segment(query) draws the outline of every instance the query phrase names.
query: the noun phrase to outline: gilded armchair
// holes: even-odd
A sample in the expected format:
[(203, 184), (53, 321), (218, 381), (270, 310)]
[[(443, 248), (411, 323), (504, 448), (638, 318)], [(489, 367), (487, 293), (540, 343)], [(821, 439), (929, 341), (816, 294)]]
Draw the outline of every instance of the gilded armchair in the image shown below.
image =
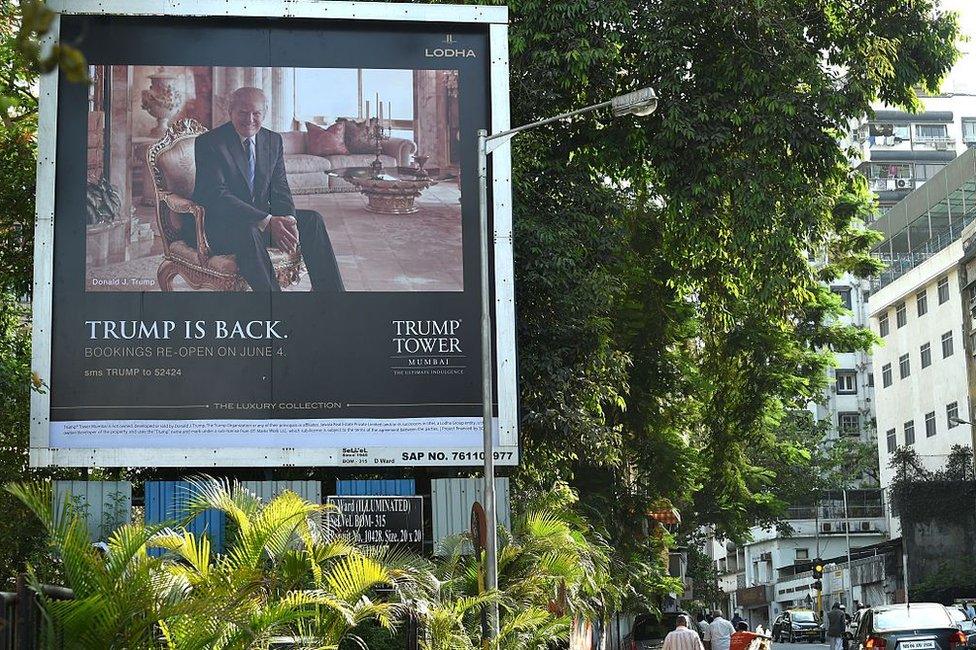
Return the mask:
[[(234, 255), (212, 255), (205, 230), (206, 210), (192, 200), (195, 178), (194, 142), (196, 137), (207, 130), (195, 120), (185, 119), (173, 123), (163, 137), (147, 149), (147, 164), (152, 176), (157, 224), (163, 244), (163, 260), (157, 272), (157, 279), (161, 291), (172, 291), (172, 281), (179, 275), (193, 289), (204, 288), (219, 291), (245, 291), (250, 287), (239, 273)], [(298, 251), (290, 253), (269, 246), (269, 253), (279, 284), (283, 287), (298, 282), (301, 271), (301, 257)], [(190, 226), (191, 218), (196, 244), (186, 241), (184, 225)]]

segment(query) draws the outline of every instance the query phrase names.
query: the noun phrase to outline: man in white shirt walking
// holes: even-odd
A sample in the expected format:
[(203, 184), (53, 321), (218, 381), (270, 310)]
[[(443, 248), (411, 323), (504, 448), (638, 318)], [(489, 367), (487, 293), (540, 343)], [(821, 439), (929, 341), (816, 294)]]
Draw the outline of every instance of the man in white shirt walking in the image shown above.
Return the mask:
[(724, 618), (722, 611), (715, 611), (713, 614), (713, 619), (709, 625), (708, 630), (708, 636), (707, 640), (710, 641), (710, 646), (711, 650), (730, 650), (731, 637), (735, 630), (731, 622)]
[(662, 650), (705, 650), (698, 633), (689, 628), (690, 622), (688, 617), (680, 614), (677, 618), (675, 630), (670, 632), (665, 638), (663, 645)]

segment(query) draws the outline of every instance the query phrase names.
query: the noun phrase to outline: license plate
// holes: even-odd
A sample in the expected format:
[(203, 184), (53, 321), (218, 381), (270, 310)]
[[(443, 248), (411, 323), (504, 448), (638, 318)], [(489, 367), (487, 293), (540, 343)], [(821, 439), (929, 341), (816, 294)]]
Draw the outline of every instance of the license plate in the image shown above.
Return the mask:
[(900, 650), (935, 650), (936, 644), (934, 640), (920, 640), (918, 641), (900, 641), (899, 646)]

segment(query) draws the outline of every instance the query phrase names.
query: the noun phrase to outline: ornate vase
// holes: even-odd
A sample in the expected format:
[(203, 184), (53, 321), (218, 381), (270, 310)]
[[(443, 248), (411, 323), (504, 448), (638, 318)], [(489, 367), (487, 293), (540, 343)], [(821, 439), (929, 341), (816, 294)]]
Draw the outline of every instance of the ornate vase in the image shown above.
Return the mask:
[(156, 73), (150, 75), (150, 87), (142, 92), (142, 108), (157, 120), (157, 125), (149, 132), (152, 137), (162, 137), (168, 128), (170, 121), (181, 109), (184, 101), (183, 92), (176, 86), (177, 76), (166, 72), (161, 66)]

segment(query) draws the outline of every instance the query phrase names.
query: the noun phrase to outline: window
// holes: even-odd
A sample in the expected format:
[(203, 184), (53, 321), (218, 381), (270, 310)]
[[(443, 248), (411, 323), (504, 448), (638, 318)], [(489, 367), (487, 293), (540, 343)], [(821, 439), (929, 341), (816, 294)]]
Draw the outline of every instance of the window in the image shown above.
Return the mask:
[(860, 414), (856, 412), (845, 412), (838, 414), (838, 430), (840, 435), (851, 436), (860, 436)]
[(949, 284), (948, 277), (943, 277), (939, 279), (937, 287), (938, 297), (938, 301), (940, 305), (943, 304), (949, 300)]
[(907, 142), (910, 138), (910, 128), (908, 124), (876, 123), (870, 123), (868, 132), (872, 146), (891, 146), (901, 142)]
[(809, 548), (795, 548), (795, 560), (809, 560)]
[[(294, 109), (297, 116), (319, 122), (330, 122), (338, 116), (360, 118), (364, 116), (365, 101), (371, 101), (370, 114), (376, 115), (375, 97), (378, 92), (381, 99), (393, 111), (395, 122), (391, 135), (416, 140), (414, 136), (414, 100), (413, 71), (404, 69), (311, 68), (296, 68), (294, 78), (296, 104)], [(321, 88), (330, 88), (329, 92), (322, 93)]]
[(932, 437), (936, 435), (936, 420), (935, 411), (925, 414), (925, 421), (926, 437)]
[(948, 141), (947, 125), (943, 124), (915, 124), (915, 135), (916, 141), (923, 143), (929, 143), (944, 142)]
[(930, 343), (925, 343), (920, 347), (921, 365), (922, 368), (925, 368), (931, 365), (931, 354)]
[(907, 354), (900, 356), (899, 361), (900, 378), (904, 379), (910, 376), (910, 361), (909, 356), (910, 355)]
[(867, 383), (868, 387), (872, 387), (872, 389), (875, 385), (875, 381), (873, 373), (868, 373), (867, 376)]
[(879, 317), (879, 332), (881, 337), (886, 337), (889, 333), (889, 323), (888, 316), (887, 312)]
[(916, 300), (917, 316), (922, 317), (927, 311), (927, 291), (924, 290), (916, 294)]
[(947, 423), (947, 429), (952, 429), (959, 424), (955, 421), (959, 419), (958, 408), (958, 402), (953, 402), (946, 405)]
[(953, 347), (953, 341), (952, 332), (950, 331), (943, 334), (941, 338), (942, 352), (943, 359), (952, 355), (954, 350)]
[(967, 144), (976, 144), (976, 118), (962, 118), (962, 129), (963, 141)]
[(915, 441), (914, 420), (911, 420), (904, 423), (903, 427), (904, 431), (904, 435), (905, 445), (913, 445)]
[(832, 292), (839, 296), (841, 300), (844, 307), (849, 310), (852, 309), (851, 289), (846, 287), (832, 287)]
[(903, 301), (896, 306), (896, 318), (897, 328), (900, 328), (906, 325), (907, 321), (907, 314), (906, 305)]
[(894, 452), (896, 448), (897, 444), (896, 437), (896, 431), (893, 427), (886, 432), (886, 443), (887, 451), (889, 454)]
[(945, 167), (945, 164), (920, 163), (916, 163), (915, 167), (916, 175), (916, 179), (920, 181), (925, 181), (930, 179), (936, 175), (939, 171)]
[(892, 386), (892, 372), (891, 363), (882, 365), (882, 384), (884, 388)]
[(857, 394), (856, 372), (847, 370), (839, 370), (835, 372), (836, 378), (836, 386), (838, 394)]

